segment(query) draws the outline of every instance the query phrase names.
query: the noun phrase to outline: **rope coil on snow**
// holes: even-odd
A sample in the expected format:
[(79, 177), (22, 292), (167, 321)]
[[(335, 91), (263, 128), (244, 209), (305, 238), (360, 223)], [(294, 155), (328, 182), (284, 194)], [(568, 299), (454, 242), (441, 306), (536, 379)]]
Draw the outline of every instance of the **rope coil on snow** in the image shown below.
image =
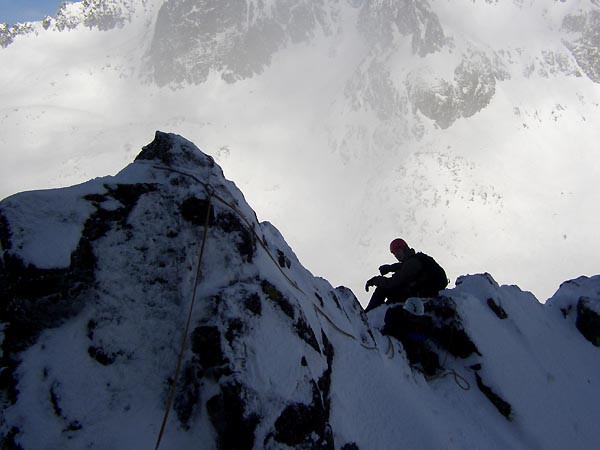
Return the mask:
[(450, 369), (445, 372), (441, 373), (441, 374), (430, 377), (426, 377), (427, 381), (432, 381), (432, 380), (444, 378), (450, 375), (452, 375), (456, 384), (463, 390), (466, 391), (470, 390), (471, 386), (469, 382), (465, 378), (459, 374), (453, 369)]

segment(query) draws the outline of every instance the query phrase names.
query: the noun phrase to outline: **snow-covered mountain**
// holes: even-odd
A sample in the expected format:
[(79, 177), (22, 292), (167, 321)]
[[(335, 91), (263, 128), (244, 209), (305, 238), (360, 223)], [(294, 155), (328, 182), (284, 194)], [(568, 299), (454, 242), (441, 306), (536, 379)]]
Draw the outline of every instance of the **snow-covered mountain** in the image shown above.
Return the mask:
[(546, 300), (556, 289), (560, 280), (597, 272), (600, 250), (598, 231), (597, 149), (600, 106), (598, 25), (600, 6), (596, 0), (546, 1), (399, 0), (395, 1), (328, 0), (229, 1), (217, 0), (90, 0), (64, 4), (55, 16), (38, 23), (0, 26), (0, 147), (2, 155), (0, 194), (5, 196), (21, 190), (71, 184), (118, 170), (132, 158), (151, 130), (164, 127), (184, 135), (210, 151), (242, 187), (261, 217), (277, 222), (309, 268), (341, 284), (350, 285), (365, 304), (361, 285), (387, 256), (387, 243), (398, 235), (440, 260), (453, 279), (462, 273), (490, 271), (502, 282), (516, 283)]
[(216, 162), (180, 136), (158, 132), (154, 140), (122, 172), (71, 187), (16, 194), (0, 202), (0, 241), (2, 245), (0, 301), (2, 412), (0, 422), (0, 446), (7, 449), (118, 449), (151, 448), (157, 444), (165, 411), (170, 411), (159, 445), (166, 449), (466, 449), (591, 449), (597, 444), (597, 419), (600, 412), (600, 277), (581, 278), (565, 283), (546, 305), (514, 286), (499, 286), (489, 274), (465, 276), (438, 298), (425, 300), (425, 315), (416, 317), (399, 307), (382, 306), (366, 315), (350, 289), (333, 286), (305, 269), (277, 229), (268, 222), (259, 222), (238, 187), (226, 179)]

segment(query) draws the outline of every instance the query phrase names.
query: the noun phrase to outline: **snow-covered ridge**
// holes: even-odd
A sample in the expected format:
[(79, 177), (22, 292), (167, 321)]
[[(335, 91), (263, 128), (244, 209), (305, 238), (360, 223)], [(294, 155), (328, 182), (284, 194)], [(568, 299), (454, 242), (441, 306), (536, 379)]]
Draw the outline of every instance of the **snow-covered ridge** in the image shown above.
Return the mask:
[(152, 0), (82, 0), (74, 2), (63, 2), (54, 16), (47, 16), (43, 21), (11, 24), (0, 24), (0, 47), (6, 47), (12, 43), (17, 36), (35, 33), (40, 33), (44, 31), (64, 31), (83, 26), (104, 31), (118, 27), (122, 27), (132, 20), (136, 12), (140, 14), (148, 14), (156, 2)]
[(390, 448), (589, 449), (595, 444), (600, 389), (599, 327), (600, 276), (566, 282), (545, 306), (515, 286), (499, 286), (489, 274), (459, 277), (456, 288), (443, 291), (439, 298), (425, 300), (425, 316), (414, 317), (400, 308), (380, 307), (366, 316), (353, 293), (345, 287), (335, 288), (306, 270), (273, 224), (259, 221), (235, 184), (225, 179), (219, 166), (190, 142), (175, 134), (159, 133), (121, 173), (68, 188), (16, 194), (0, 202), (0, 312), (2, 409), (0, 419), (0, 445), (9, 449), (149, 448), (156, 444), (174, 374), (190, 304), (195, 297), (187, 343), (161, 448), (252, 449), (328, 449), (345, 450)]

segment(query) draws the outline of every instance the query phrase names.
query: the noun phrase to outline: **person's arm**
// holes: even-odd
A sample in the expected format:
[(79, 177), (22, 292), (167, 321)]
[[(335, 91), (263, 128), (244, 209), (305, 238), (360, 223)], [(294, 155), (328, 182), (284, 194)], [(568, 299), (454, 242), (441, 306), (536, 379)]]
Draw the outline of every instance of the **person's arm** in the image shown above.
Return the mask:
[(395, 273), (400, 271), (403, 263), (399, 262), (398, 263), (390, 264), (385, 264), (379, 267), (379, 271), (381, 275), (385, 275), (391, 272)]
[(421, 262), (416, 258), (410, 258), (407, 262), (401, 263), (400, 270), (394, 274), (391, 278), (380, 277), (377, 281), (377, 285), (386, 288), (392, 288), (392, 289), (409, 286), (416, 281), (423, 268)]

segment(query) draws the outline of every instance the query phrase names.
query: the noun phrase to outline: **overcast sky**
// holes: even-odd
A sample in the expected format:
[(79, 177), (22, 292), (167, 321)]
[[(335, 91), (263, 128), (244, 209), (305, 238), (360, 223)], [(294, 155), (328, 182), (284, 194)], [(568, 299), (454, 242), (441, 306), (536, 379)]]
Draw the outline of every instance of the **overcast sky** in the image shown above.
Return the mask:
[(56, 12), (61, 4), (62, 0), (0, 0), (0, 23), (7, 23), (12, 24), (17, 22), (36, 21), (43, 19), (47, 15), (53, 16)]

